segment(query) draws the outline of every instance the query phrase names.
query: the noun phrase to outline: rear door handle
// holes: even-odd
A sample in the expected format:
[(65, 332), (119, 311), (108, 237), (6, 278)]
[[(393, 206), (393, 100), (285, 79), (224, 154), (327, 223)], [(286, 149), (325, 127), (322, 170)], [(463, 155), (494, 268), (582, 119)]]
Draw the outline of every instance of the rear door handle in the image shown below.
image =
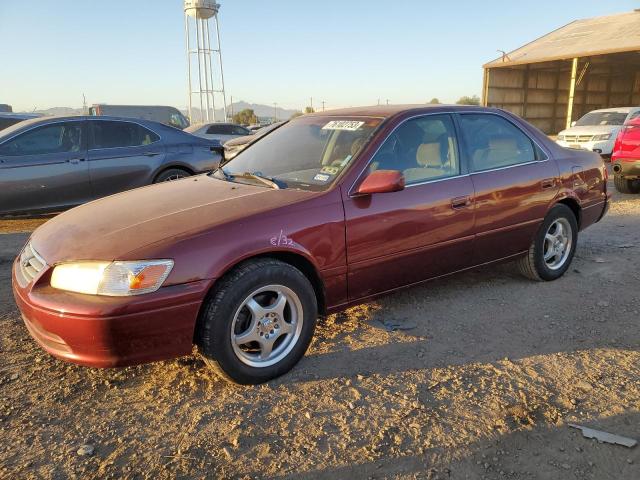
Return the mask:
[(468, 196), (464, 196), (462, 197), (457, 197), (452, 199), (451, 202), (451, 207), (454, 209), (460, 209), (465, 208), (471, 205), (471, 198)]
[(143, 154), (144, 156), (151, 157), (156, 156), (160, 154), (159, 152), (147, 152)]
[(77, 164), (86, 160), (83, 158), (77, 158), (73, 159), (67, 160), (67, 162), (73, 164)]
[(555, 180), (554, 178), (550, 178), (548, 179), (543, 179), (541, 183), (542, 189), (546, 189), (553, 188), (555, 185)]

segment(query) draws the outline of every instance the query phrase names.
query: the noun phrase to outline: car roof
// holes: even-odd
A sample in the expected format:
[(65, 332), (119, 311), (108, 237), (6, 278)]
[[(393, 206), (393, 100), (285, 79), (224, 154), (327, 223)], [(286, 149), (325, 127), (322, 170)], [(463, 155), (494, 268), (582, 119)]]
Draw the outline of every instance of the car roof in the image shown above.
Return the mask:
[(484, 107), (465, 105), (431, 104), (407, 104), (405, 105), (390, 105), (368, 106), (343, 108), (339, 109), (323, 111), (305, 115), (306, 116), (366, 116), (388, 118), (407, 112), (413, 112), (418, 113), (432, 110), (443, 111), (470, 110), (495, 111), (495, 109)]

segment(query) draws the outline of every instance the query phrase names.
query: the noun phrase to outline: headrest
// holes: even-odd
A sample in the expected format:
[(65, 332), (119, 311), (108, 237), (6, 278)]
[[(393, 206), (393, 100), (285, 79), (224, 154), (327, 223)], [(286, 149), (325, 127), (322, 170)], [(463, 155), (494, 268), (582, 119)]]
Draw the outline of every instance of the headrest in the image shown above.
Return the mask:
[(489, 139), (489, 148), (499, 150), (517, 150), (517, 142), (515, 138), (509, 137), (493, 137)]
[(421, 144), (418, 148), (416, 158), (418, 165), (425, 167), (439, 168), (443, 165), (441, 154), (441, 148), (440, 143), (427, 143)]

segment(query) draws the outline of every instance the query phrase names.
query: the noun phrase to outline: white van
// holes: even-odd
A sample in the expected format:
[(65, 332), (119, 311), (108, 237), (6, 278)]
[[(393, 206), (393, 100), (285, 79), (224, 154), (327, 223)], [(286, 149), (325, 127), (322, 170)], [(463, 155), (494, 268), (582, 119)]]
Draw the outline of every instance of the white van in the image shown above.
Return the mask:
[(180, 129), (187, 128), (190, 124), (188, 120), (179, 110), (174, 107), (168, 106), (127, 105), (126, 105), (94, 104), (89, 110), (90, 115), (95, 116), (112, 116), (134, 118), (156, 121)]

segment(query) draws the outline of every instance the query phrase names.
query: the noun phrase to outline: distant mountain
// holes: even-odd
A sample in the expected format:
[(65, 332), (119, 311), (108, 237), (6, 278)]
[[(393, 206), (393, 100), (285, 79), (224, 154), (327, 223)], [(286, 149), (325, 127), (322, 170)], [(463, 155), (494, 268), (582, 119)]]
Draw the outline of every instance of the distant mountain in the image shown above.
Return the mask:
[(48, 109), (37, 110), (33, 113), (39, 113), (46, 116), (64, 116), (83, 115), (83, 108), (59, 107), (53, 107)]
[[(261, 104), (250, 103), (243, 101), (239, 101), (227, 106), (227, 113), (230, 117), (232, 112), (237, 113), (245, 109), (252, 109), (257, 117), (270, 118), (274, 118), (274, 107)], [(61, 107), (52, 107), (52, 108), (36, 110), (33, 112), (48, 116), (62, 116), (83, 115), (83, 108)], [(299, 110), (285, 109), (277, 107), (277, 119), (282, 120), (288, 119)], [(218, 121), (222, 121), (223, 117), (223, 109), (216, 109), (215, 115)], [(194, 108), (193, 115), (196, 122), (200, 117), (200, 112), (199, 108)], [(187, 109), (179, 109), (186, 115), (188, 115)]]
[[(278, 107), (274, 112), (274, 107), (262, 104), (256, 104), (243, 101), (239, 101), (227, 106), (227, 115), (230, 117), (232, 113), (237, 113), (245, 109), (252, 109), (258, 118), (273, 118), (276, 111), (278, 120), (287, 120), (295, 113), (300, 112), (297, 110), (285, 109)], [(222, 108), (215, 110), (215, 116), (218, 121), (222, 121), (224, 117), (224, 113)], [(193, 113), (194, 121), (198, 122), (200, 118), (200, 109), (194, 106)], [(182, 111), (188, 117), (188, 111), (184, 108)]]

